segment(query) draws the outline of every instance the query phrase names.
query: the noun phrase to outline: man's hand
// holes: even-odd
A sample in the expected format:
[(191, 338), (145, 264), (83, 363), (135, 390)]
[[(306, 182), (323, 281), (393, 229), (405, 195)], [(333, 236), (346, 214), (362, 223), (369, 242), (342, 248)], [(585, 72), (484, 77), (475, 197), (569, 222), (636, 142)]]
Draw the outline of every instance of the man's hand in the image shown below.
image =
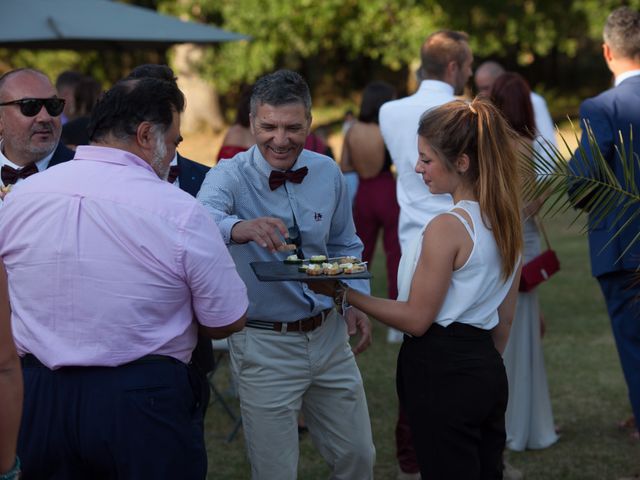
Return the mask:
[[(305, 282), (310, 290), (314, 291), (315, 293), (327, 296), (333, 299), (335, 296), (338, 283), (336, 280), (321, 280), (319, 281), (313, 281)], [(352, 333), (349, 334), (352, 335)]]
[(267, 249), (273, 253), (276, 251), (294, 250), (296, 245), (287, 245), (284, 239), (288, 238), (288, 230), (284, 223), (281, 219), (272, 217), (261, 217), (251, 220), (246, 220), (236, 223), (231, 230), (231, 238), (234, 242), (242, 244), (251, 241), (255, 242), (262, 247)]
[(351, 307), (346, 311), (345, 316), (349, 335), (354, 336), (359, 330), (360, 334), (360, 338), (357, 344), (352, 349), (355, 356), (367, 349), (371, 345), (372, 339), (372, 330), (370, 320), (366, 314), (354, 307)]

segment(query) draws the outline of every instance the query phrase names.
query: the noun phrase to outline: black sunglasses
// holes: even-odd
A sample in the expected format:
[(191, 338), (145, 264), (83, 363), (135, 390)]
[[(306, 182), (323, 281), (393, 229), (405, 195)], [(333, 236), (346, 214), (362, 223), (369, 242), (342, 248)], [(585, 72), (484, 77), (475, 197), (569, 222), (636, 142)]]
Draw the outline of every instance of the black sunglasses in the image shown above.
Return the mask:
[(19, 105), (22, 114), (27, 117), (32, 117), (37, 115), (41, 110), (43, 105), (50, 116), (57, 117), (62, 113), (65, 104), (65, 100), (60, 98), (25, 98), (23, 99), (10, 101), (8, 102), (0, 103), (0, 106)]

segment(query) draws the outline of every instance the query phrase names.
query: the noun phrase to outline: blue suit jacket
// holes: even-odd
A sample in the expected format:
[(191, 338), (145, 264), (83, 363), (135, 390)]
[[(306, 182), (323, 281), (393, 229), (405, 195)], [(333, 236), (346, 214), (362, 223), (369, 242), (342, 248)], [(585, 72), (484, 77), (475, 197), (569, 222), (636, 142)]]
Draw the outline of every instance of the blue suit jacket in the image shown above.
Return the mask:
[(59, 142), (49, 163), (47, 168), (51, 167), (64, 162), (68, 161), (74, 157), (75, 153), (60, 142)]
[[(619, 145), (619, 135), (623, 135), (625, 152), (628, 152), (631, 145), (635, 156), (640, 155), (640, 76), (635, 76), (625, 80), (617, 86), (583, 102), (580, 108), (580, 123), (584, 127), (584, 120), (588, 120), (592, 128), (599, 147), (604, 157), (621, 183), (623, 179), (622, 166), (615, 147)], [(618, 259), (634, 237), (640, 230), (640, 219), (637, 219), (631, 224), (605, 248), (604, 248), (618, 228), (624, 224), (633, 212), (628, 211), (616, 222), (620, 209), (615, 209), (596, 225), (593, 217), (589, 217), (589, 239), (592, 273), (595, 277), (611, 272), (636, 269), (640, 264), (640, 241), (636, 243), (619, 261)], [(581, 144), (589, 156), (590, 150), (588, 139), (583, 129)], [(569, 166), (580, 171), (579, 164), (573, 157)], [(636, 187), (640, 189), (640, 173), (636, 173)], [(630, 131), (631, 127), (633, 132), (633, 142), (631, 142)]]
[[(178, 177), (180, 189), (190, 194), (195, 198), (206, 175), (210, 168), (206, 166), (188, 159), (177, 154), (177, 162), (180, 169), (180, 173)], [(199, 336), (197, 344), (192, 354), (192, 363), (203, 375), (213, 370), (215, 362), (211, 341), (208, 337)], [(203, 394), (201, 401), (208, 405), (209, 394), (209, 386), (205, 379), (202, 388), (207, 392)], [(204, 407), (206, 411), (206, 404)]]
[(179, 184), (180, 188), (195, 197), (199, 190), (204, 179), (210, 168), (210, 167), (201, 164), (188, 159), (178, 154), (177, 158), (178, 166), (180, 167)]

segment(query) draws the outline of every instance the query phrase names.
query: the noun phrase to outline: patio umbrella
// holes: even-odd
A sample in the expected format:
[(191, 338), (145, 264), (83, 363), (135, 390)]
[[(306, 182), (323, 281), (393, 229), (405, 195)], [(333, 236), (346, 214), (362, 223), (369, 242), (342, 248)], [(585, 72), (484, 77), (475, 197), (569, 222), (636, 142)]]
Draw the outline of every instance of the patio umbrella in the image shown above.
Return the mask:
[(210, 44), (220, 42), (249, 39), (249, 37), (199, 23), (181, 20), (175, 17), (158, 13), (152, 10), (109, 0), (0, 0), (0, 46), (5, 48), (94, 50), (115, 49), (127, 50), (131, 49), (150, 48), (158, 50), (165, 49), (178, 43)]

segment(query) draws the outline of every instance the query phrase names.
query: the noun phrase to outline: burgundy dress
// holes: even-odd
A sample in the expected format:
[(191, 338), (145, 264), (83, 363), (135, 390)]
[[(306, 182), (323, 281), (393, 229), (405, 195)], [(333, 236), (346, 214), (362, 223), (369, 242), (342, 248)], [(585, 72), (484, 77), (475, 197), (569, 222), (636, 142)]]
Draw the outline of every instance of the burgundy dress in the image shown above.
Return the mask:
[(217, 157), (217, 161), (233, 158), (236, 154), (247, 150), (247, 148), (242, 146), (226, 145), (221, 147)]
[(397, 272), (401, 254), (398, 236), (398, 229), (399, 207), (396, 196), (396, 181), (391, 171), (391, 157), (385, 147), (385, 161), (379, 174), (374, 177), (366, 179), (360, 178), (359, 184), (354, 203), (354, 218), (357, 234), (364, 243), (363, 260), (368, 262), (372, 261), (379, 232), (382, 228), (383, 234), (383, 243), (386, 260), (388, 288), (388, 297), (394, 300), (397, 296)]

